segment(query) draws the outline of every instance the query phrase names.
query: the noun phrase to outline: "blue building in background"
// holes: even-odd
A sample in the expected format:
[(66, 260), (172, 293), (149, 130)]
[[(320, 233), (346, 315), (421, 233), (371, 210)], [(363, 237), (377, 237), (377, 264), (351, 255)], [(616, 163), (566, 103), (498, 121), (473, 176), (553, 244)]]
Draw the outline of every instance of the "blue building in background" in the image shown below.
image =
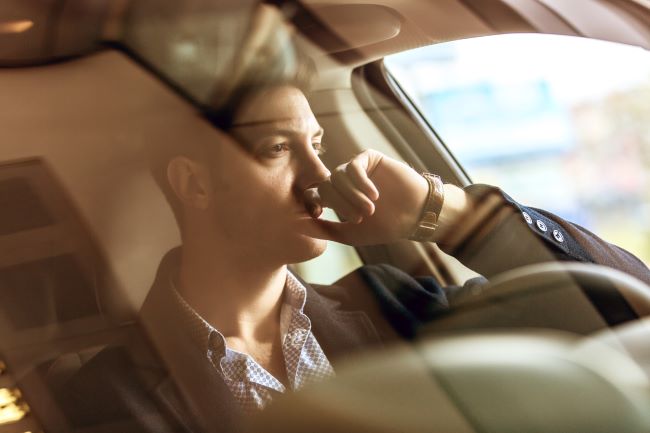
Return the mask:
[(484, 82), (462, 87), (450, 88), (425, 94), (421, 100), (422, 108), (445, 142), (453, 145), (453, 152), (467, 167), (488, 164), (496, 160), (526, 158), (548, 154), (567, 152), (575, 146), (575, 139), (570, 119), (570, 113), (554, 99), (548, 84), (543, 80), (531, 82), (499, 85), (491, 82)]

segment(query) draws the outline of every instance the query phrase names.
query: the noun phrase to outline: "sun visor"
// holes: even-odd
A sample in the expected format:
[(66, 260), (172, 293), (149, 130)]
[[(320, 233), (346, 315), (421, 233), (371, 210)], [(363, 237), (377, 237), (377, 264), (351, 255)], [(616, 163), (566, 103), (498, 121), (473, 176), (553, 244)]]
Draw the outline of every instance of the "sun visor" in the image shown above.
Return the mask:
[[(300, 30), (303, 35), (315, 42), (327, 53), (335, 53), (379, 43), (393, 38), (399, 34), (402, 26), (402, 18), (398, 13), (389, 7), (373, 4), (336, 4), (332, 5), (314, 4), (308, 6), (313, 15), (304, 13), (297, 15), (294, 19), (294, 23)], [(319, 19), (321, 23), (316, 22), (314, 18)]]

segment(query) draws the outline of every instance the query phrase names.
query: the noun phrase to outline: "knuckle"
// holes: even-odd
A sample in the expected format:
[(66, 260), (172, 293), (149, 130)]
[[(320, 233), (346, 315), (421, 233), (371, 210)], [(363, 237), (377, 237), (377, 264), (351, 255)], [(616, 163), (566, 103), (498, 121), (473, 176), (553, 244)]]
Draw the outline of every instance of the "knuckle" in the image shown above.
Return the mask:
[(384, 155), (380, 152), (374, 149), (367, 149), (366, 151), (368, 156), (382, 156)]
[(334, 174), (333, 172), (332, 177), (337, 177), (344, 176), (346, 173), (348, 164), (344, 164), (340, 165), (334, 169)]
[(317, 195), (312, 192), (311, 192), (308, 191), (303, 194), (303, 199), (308, 202), (312, 202), (316, 201), (317, 197)]
[(359, 160), (366, 159), (364, 160), (369, 160), (373, 158), (378, 152), (372, 149), (366, 149), (360, 153), (357, 157), (356, 159)]
[(373, 151), (372, 149), (366, 149), (364, 150), (358, 154), (358, 156), (365, 155), (363, 156), (371, 155)]

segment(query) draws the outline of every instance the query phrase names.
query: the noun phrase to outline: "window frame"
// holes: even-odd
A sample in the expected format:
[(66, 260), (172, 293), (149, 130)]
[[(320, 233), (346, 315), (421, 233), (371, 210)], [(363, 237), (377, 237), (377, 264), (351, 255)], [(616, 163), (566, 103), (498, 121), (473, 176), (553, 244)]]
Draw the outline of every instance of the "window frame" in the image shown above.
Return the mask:
[[(472, 180), (468, 173), (437, 132), (434, 126), (430, 123), (392, 75), (384, 63), (383, 58), (356, 68), (352, 74), (352, 89), (369, 117), (380, 131), (388, 138), (406, 162), (412, 165), (416, 170), (433, 172), (440, 175), (445, 181), (463, 187), (472, 184)], [(399, 116), (406, 116), (407, 122), (400, 121)]]

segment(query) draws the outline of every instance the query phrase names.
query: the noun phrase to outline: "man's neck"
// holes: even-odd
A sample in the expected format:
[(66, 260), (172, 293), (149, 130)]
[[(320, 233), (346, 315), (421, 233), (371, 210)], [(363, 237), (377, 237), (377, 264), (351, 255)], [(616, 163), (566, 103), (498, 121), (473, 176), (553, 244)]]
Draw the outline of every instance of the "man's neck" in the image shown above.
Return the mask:
[(277, 336), (282, 296), (287, 274), (286, 266), (275, 267), (265, 266), (246, 260), (237, 260), (210, 252), (184, 246), (182, 250), (181, 261), (177, 289), (189, 305), (193, 308), (209, 323), (221, 332), (225, 337), (260, 342), (274, 340)]

